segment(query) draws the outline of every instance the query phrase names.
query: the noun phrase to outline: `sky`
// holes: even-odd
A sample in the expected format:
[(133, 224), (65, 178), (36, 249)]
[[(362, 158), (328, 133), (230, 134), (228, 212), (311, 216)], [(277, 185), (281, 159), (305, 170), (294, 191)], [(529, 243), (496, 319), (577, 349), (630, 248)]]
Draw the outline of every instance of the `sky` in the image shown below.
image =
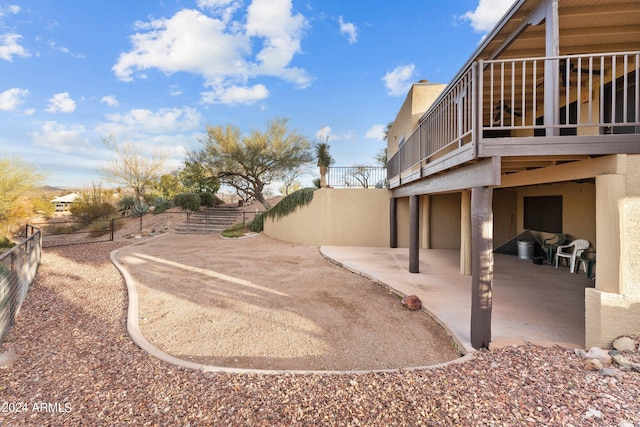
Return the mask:
[(15, 157), (45, 173), (47, 185), (71, 188), (109, 185), (99, 170), (112, 157), (102, 141), (109, 139), (134, 144), (144, 153), (165, 152), (167, 172), (180, 168), (187, 152), (202, 149), (207, 126), (233, 125), (245, 132), (266, 129), (268, 122), (277, 118), (287, 119), (290, 130), (300, 133), (314, 143), (327, 136), (335, 166), (376, 165), (375, 157), (386, 145), (382, 137), (386, 125), (394, 120), (412, 84), (420, 80), (448, 84), (514, 0), (403, 0), (398, 2), (353, 0), (87, 0), (0, 0), (0, 156)]

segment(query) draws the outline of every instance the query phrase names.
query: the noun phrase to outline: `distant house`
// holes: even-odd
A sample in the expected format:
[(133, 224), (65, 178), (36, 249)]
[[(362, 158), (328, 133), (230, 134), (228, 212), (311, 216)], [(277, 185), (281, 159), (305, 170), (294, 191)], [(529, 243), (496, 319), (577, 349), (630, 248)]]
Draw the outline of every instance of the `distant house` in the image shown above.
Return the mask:
[(55, 205), (56, 212), (64, 212), (69, 211), (69, 208), (71, 205), (80, 195), (76, 193), (71, 193), (66, 195), (54, 198), (50, 201)]
[(608, 346), (616, 336), (640, 331), (640, 265), (637, 260), (640, 241), (640, 17), (640, 2), (625, 0), (517, 0), (446, 87), (421, 82), (414, 85), (388, 133), (388, 180), (391, 193), (391, 247), (409, 247), (411, 256), (416, 258), (420, 248), (451, 248), (460, 250), (460, 273), (472, 276), (472, 342), (475, 347), (487, 346), (491, 338), (491, 308), (493, 272), (493, 250), (528, 229), (541, 241), (560, 232), (570, 240), (586, 239), (597, 254), (597, 275), (593, 287), (585, 288), (585, 310), (585, 346)]

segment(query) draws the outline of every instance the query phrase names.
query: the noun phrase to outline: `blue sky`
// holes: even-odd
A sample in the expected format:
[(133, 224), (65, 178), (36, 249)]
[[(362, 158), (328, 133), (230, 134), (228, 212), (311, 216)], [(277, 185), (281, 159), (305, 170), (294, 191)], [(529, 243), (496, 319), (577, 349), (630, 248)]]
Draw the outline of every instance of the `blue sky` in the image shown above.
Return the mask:
[(245, 131), (265, 128), (269, 119), (288, 118), (290, 127), (317, 143), (320, 133), (328, 136), (336, 167), (375, 163), (374, 157), (384, 146), (382, 130), (394, 119), (412, 83), (422, 79), (447, 84), (514, 0), (391, 1), (277, 0), (91, 0), (25, 0), (0, 3), (0, 155), (16, 157), (35, 165), (48, 175), (46, 184), (67, 187), (87, 187), (103, 181), (98, 170), (111, 156), (100, 141), (113, 136), (117, 141), (134, 143), (144, 151), (160, 150), (168, 154), (167, 169), (178, 169), (187, 151), (201, 148), (207, 125), (232, 124)]

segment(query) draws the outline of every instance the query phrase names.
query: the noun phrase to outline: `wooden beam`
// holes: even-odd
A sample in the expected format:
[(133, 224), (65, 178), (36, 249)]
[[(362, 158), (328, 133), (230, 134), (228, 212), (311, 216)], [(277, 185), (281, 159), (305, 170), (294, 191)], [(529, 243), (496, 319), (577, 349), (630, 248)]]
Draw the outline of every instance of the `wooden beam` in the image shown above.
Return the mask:
[(544, 183), (571, 181), (591, 178), (605, 174), (622, 174), (626, 173), (624, 155), (619, 155), (615, 156), (605, 156), (592, 159), (560, 164), (555, 166), (516, 173), (502, 176), (501, 187), (506, 188), (527, 185), (546, 184)]
[(474, 187), (471, 191), (471, 209), (473, 213), (471, 222), (472, 244), (472, 296), (471, 319), (471, 331), (470, 336), (472, 346), (477, 349), (488, 348), (491, 341), (492, 288), (494, 264), (493, 253), (493, 232), (492, 189), (488, 187)]
[(491, 186), (500, 184), (500, 160), (497, 156), (496, 158), (485, 159), (475, 163), (451, 170), (447, 172), (426, 178), (398, 188), (393, 189), (392, 197), (406, 197), (418, 194), (429, 194), (458, 191), (470, 188), (472, 185)]
[(409, 234), (410, 232), (409, 241), (409, 273), (419, 273), (419, 200), (419, 196), (413, 194), (409, 199), (409, 210), (410, 214), (409, 223), (410, 227)]
[(392, 197), (390, 200), (390, 248), (398, 248), (397, 220), (397, 199)]

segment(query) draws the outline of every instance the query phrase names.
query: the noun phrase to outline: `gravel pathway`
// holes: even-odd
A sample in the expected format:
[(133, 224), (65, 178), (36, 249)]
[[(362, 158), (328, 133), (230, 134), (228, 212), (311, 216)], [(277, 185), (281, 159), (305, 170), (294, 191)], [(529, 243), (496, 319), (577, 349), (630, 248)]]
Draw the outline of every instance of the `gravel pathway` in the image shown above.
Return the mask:
[[(17, 321), (0, 351), (11, 349), (19, 358), (11, 368), (0, 370), (0, 425), (23, 426), (139, 425), (226, 426), (345, 425), (390, 426), (394, 425), (459, 426), (511, 425), (578, 426), (640, 426), (640, 373), (618, 370), (613, 377), (585, 369), (586, 362), (567, 350), (529, 345), (477, 352), (472, 360), (439, 368), (388, 373), (279, 375), (204, 373), (173, 367), (151, 357), (132, 343), (126, 332), (126, 294), (122, 278), (109, 260), (109, 252), (130, 242), (121, 241), (45, 250), (42, 264)], [(406, 351), (411, 351), (412, 342), (406, 342)]]

